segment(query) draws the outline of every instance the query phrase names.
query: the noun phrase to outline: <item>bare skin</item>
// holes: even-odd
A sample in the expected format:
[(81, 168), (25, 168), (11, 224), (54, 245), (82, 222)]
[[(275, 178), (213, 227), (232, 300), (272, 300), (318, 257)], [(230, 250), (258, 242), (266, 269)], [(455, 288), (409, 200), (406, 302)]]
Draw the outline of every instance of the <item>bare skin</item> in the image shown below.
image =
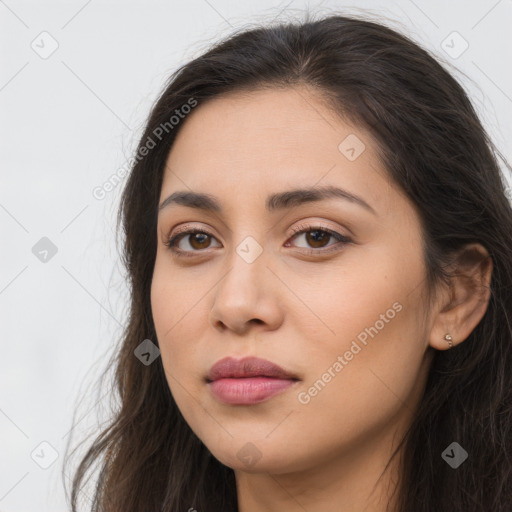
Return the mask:
[[(223, 212), (213, 212), (171, 203), (159, 212), (157, 254), (151, 290), (152, 310), (163, 363), (171, 392), (187, 423), (217, 459), (235, 471), (240, 512), (330, 512), (384, 512), (400, 475), (397, 463), (379, 479), (392, 452), (410, 422), (421, 399), (434, 350), (448, 350), (444, 335), (449, 332), (457, 345), (463, 342), (482, 318), (487, 306), (491, 264), (468, 263), (462, 270), (467, 277), (439, 289), (433, 306), (428, 309), (420, 220), (413, 204), (388, 178), (369, 133), (338, 119), (311, 89), (297, 88), (236, 93), (199, 105), (184, 122), (169, 155), (159, 202), (176, 191), (201, 192), (217, 197)], [(209, 369), (218, 360), (227, 356), (238, 358), (251, 355), (270, 360), (298, 376), (297, 384), (259, 404), (230, 406), (215, 399), (204, 379)], [(334, 197), (271, 212), (264, 207), (268, 195), (299, 188), (310, 189), (330, 185), (339, 187), (363, 199), (373, 211), (353, 201)], [(192, 257), (177, 257), (164, 243), (180, 228), (203, 229), (212, 236), (184, 235), (175, 246)], [(352, 133), (366, 146), (359, 156), (337, 147)], [(322, 231), (324, 238), (308, 236), (326, 228), (351, 239), (344, 243)], [(254, 251), (258, 246), (263, 250), (250, 264), (236, 248)], [(474, 251), (485, 256), (485, 248), (475, 244)], [(304, 229), (297, 235), (291, 230), (299, 226)]]

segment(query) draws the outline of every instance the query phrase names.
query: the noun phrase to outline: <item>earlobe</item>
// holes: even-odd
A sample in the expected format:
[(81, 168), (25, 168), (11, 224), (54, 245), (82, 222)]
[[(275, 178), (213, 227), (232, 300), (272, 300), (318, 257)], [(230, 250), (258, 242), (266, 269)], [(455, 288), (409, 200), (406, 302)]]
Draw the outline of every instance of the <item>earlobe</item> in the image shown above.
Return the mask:
[(444, 294), (441, 300), (437, 303), (430, 335), (429, 344), (434, 348), (440, 350), (446, 350), (457, 346), (468, 338), (471, 333), (482, 319), (487, 309), (491, 293), (490, 286), (493, 266), (491, 257), (482, 245), (474, 243), (467, 245), (459, 251), (453, 263), (450, 267), (451, 274), (448, 294)]

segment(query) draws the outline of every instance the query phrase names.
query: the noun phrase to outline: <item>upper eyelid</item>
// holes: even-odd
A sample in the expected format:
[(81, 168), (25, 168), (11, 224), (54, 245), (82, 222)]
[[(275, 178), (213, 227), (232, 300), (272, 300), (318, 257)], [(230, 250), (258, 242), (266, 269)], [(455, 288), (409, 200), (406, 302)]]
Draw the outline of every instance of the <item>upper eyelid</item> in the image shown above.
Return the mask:
[[(341, 231), (348, 237), (355, 236), (350, 226), (351, 223), (347, 223), (345, 222), (341, 224), (339, 222), (332, 220), (326, 220), (322, 218), (314, 219), (310, 220), (297, 219), (292, 224), (300, 223), (296, 226), (291, 228), (292, 233), (300, 227), (307, 228), (323, 228), (338, 232)], [(170, 229), (165, 228), (161, 229), (169, 235), (174, 231), (174, 234), (182, 233), (188, 230), (205, 230), (211, 232), (212, 234), (218, 230), (211, 226), (208, 222), (196, 221), (184, 221)], [(265, 230), (265, 234), (274, 229), (276, 224)], [(335, 222), (334, 226), (328, 225), (328, 222)], [(228, 228), (229, 234), (232, 234), (232, 230)]]
[[(339, 228), (331, 227), (325, 224), (325, 222), (319, 221), (311, 221), (309, 222), (304, 222), (292, 228), (290, 237), (294, 237), (304, 231), (317, 229), (318, 230), (332, 231), (348, 238), (352, 235), (344, 235), (343, 233), (339, 233)], [(218, 238), (213, 232), (213, 228), (204, 228), (199, 226), (189, 225), (185, 223), (183, 226), (176, 228), (176, 232), (168, 234), (167, 238), (174, 238), (180, 235), (192, 234), (189, 232), (205, 232), (209, 235)]]

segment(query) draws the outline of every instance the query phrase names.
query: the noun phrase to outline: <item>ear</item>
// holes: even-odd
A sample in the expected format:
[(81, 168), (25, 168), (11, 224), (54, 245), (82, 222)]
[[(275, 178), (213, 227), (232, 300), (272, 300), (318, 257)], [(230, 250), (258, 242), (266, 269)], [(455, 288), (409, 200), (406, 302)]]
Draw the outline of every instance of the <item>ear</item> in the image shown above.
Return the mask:
[(449, 287), (444, 289), (440, 294), (434, 310), (429, 342), (430, 346), (439, 350), (445, 350), (451, 348), (443, 336), (449, 333), (452, 337), (452, 342), (454, 347), (467, 339), (483, 317), (487, 309), (490, 296), (490, 285), (493, 266), (492, 260), (487, 251), (481, 244), (474, 243), (467, 245), (456, 254), (454, 262), (450, 266), (450, 270), (453, 275), (450, 279)]

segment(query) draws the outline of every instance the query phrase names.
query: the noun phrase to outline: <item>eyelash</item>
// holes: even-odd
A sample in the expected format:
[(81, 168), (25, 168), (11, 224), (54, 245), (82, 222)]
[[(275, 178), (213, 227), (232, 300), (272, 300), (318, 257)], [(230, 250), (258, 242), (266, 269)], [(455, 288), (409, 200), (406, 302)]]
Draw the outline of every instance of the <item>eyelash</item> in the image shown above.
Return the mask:
[[(194, 234), (204, 234), (213, 238), (216, 238), (213, 234), (205, 230), (197, 228), (199, 229), (191, 229), (180, 232), (169, 238), (163, 244), (178, 257), (195, 257), (195, 253), (204, 252), (201, 250), (185, 251), (175, 248), (176, 244), (180, 241), (183, 236)], [(341, 234), (326, 227), (318, 225), (302, 225), (295, 227), (292, 231), (293, 233), (290, 239), (294, 238), (299, 234), (306, 233), (312, 231), (318, 231), (327, 233), (343, 245), (353, 242), (351, 239)], [(328, 254), (342, 249), (337, 247), (340, 244), (334, 244), (326, 249), (312, 249), (306, 250), (302, 249), (305, 254), (309, 255)]]

